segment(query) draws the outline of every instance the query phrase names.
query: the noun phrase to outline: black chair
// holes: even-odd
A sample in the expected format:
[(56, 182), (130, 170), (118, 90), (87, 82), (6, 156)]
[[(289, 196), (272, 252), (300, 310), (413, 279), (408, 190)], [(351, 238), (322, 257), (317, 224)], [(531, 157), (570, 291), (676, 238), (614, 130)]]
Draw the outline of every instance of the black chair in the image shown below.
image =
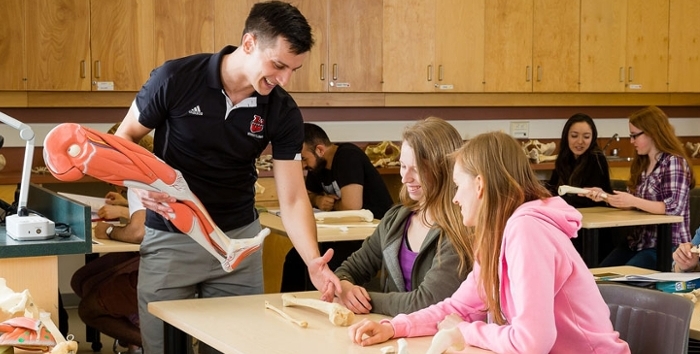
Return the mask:
[(610, 318), (615, 330), (620, 333), (620, 337), (628, 343), (633, 354), (683, 354), (687, 353), (690, 323), (691, 318), (694, 307), (694, 303), (684, 297), (655, 290), (616, 284), (598, 284), (599, 289), (610, 310)]

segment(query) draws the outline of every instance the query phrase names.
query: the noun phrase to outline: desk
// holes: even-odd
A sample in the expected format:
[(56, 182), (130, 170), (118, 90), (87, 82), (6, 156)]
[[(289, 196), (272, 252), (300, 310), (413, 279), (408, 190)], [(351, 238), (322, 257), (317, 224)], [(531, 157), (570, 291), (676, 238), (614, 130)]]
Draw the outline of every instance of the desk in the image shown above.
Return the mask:
[[(265, 290), (266, 293), (279, 293), (281, 288), (283, 268), (285, 257), (292, 247), (291, 241), (289, 239), (280, 217), (267, 212), (263, 212), (258, 216), (262, 227), (266, 227), (271, 230), (271, 234), (265, 239), (263, 247), (263, 267)], [(354, 241), (363, 240), (372, 234), (376, 228), (372, 227), (350, 228), (346, 231), (342, 231), (338, 229), (317, 227), (318, 242)], [(378, 225), (379, 221), (375, 219), (373, 223)], [(352, 223), (342, 223), (345, 224), (354, 224)], [(355, 224), (364, 224), (358, 222)]]
[[(591, 268), (590, 270), (592, 274), (606, 273), (610, 272), (613, 273), (617, 273), (625, 275), (629, 275), (633, 274), (642, 275), (654, 273), (658, 271), (631, 266), (618, 266), (612, 267)], [(691, 319), (689, 337), (696, 340), (700, 340), (700, 303), (695, 303), (695, 305)]]
[(582, 256), (589, 268), (599, 265), (598, 248), (598, 230), (602, 228), (608, 228), (629, 226), (650, 225), (658, 224), (657, 255), (657, 269), (664, 271), (671, 271), (670, 266), (672, 262), (671, 225), (673, 223), (683, 222), (683, 216), (651, 214), (643, 211), (631, 210), (624, 210), (615, 208), (601, 207), (594, 207), (590, 208), (582, 208), (576, 209), (583, 215), (581, 233), (582, 237), (583, 251)]
[[(93, 238), (92, 249), (92, 253), (101, 253), (124, 252), (138, 252), (140, 249), (140, 244), (129, 243), (108, 239), (97, 239)], [(95, 242), (99, 242), (99, 244), (93, 243)]]
[[(304, 353), (308, 354), (323, 353), (359, 353), (378, 354), (380, 348), (389, 345), (397, 347), (396, 340), (368, 347), (362, 347), (350, 341), (347, 327), (339, 327), (331, 324), (326, 314), (308, 308), (282, 307), (281, 294), (266, 294), (261, 295), (154, 302), (148, 304), (148, 311), (165, 322), (166, 344), (165, 353), (185, 353), (185, 345), (168, 346), (174, 338), (185, 339), (184, 334), (188, 334), (226, 354), (259, 354)], [(431, 342), (431, 337), (407, 338), (410, 353), (425, 353)], [(279, 315), (264, 307), (265, 300), (294, 318), (305, 320), (309, 324), (307, 328), (302, 328), (286, 321)], [(487, 354), (492, 352), (477, 348), (469, 348), (459, 353)], [(382, 315), (357, 315), (355, 321), (365, 318), (377, 319), (388, 318)], [(319, 292), (296, 293), (300, 297), (319, 298)]]

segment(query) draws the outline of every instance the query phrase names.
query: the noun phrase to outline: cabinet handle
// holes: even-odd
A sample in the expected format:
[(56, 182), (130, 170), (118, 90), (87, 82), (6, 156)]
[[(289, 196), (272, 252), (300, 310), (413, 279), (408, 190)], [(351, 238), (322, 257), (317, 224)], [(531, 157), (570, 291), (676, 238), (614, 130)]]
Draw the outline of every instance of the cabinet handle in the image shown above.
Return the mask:
[(80, 76), (81, 78), (85, 78), (86, 76), (86, 65), (85, 60), (81, 60), (80, 63)]
[(541, 66), (538, 65), (537, 68), (537, 80), (539, 83), (542, 79), (543, 70)]
[(95, 63), (95, 73), (94, 77), (96, 78), (100, 78), (101, 76), (101, 62), (100, 60), (96, 60)]
[(333, 64), (333, 80), (338, 80), (338, 66), (337, 64)]
[(323, 81), (325, 80), (325, 64), (321, 64), (320, 67), (320, 80)]
[(432, 81), (432, 69), (433, 69), (432, 65), (428, 65), (427, 70), (427, 81)]
[(526, 66), (526, 82), (530, 82), (532, 78), (532, 73), (531, 68), (530, 66)]
[(443, 65), (439, 65), (438, 75), (438, 79), (439, 81), (443, 81), (444, 77), (444, 69)]
[(624, 67), (620, 67), (619, 74), (619, 82), (624, 82)]
[(628, 81), (631, 82), (634, 80), (634, 74), (633, 67), (630, 66), (628, 70)]

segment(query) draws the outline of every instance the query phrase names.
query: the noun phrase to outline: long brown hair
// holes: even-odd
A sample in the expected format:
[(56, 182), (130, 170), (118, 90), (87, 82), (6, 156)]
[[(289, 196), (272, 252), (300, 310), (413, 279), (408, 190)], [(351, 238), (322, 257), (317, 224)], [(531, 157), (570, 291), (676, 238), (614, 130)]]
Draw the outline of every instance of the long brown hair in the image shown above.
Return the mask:
[[(695, 180), (690, 159), (680, 140), (676, 136), (674, 127), (670, 123), (668, 117), (662, 110), (655, 106), (649, 106), (631, 114), (629, 118), (629, 123), (638, 128), (646, 135), (651, 138), (657, 150), (666, 153), (685, 159), (691, 177), (691, 190), (695, 185)], [(627, 184), (633, 194), (635, 192), (641, 175), (649, 167), (650, 159), (648, 155), (638, 155), (635, 149), (635, 155), (630, 168), (630, 178)]]
[[(433, 217), (435, 224), (442, 230), (439, 238), (446, 237), (459, 239), (467, 234), (467, 228), (463, 225), (459, 208), (451, 201), (457, 190), (452, 180), (453, 165), (447, 156), (455, 151), (464, 143), (458, 131), (449, 123), (437, 117), (428, 117), (405, 129), (402, 138), (403, 142), (413, 149), (416, 161), (417, 172), (421, 181), (423, 196), (421, 200), (415, 201), (410, 198), (406, 186), (402, 186), (400, 193), (400, 199), (403, 205), (414, 210), (422, 210), (428, 212), (423, 214), (424, 221), (427, 225), (426, 214), (428, 213)], [(456, 244), (452, 244), (461, 256), (459, 272), (471, 271), (473, 256), (471, 242)]]
[(504, 229), (508, 220), (519, 206), (526, 202), (551, 196), (547, 189), (542, 185), (533, 171), (527, 158), (524, 154), (520, 145), (513, 137), (501, 132), (492, 132), (479, 135), (469, 141), (453, 155), (454, 160), (467, 173), (473, 176), (482, 176), (484, 186), (483, 199), (477, 211), (474, 229), (474, 252), (481, 266), (480, 283), (487, 309), (496, 323), (505, 325), (506, 321), (503, 316), (500, 303), (499, 260)]

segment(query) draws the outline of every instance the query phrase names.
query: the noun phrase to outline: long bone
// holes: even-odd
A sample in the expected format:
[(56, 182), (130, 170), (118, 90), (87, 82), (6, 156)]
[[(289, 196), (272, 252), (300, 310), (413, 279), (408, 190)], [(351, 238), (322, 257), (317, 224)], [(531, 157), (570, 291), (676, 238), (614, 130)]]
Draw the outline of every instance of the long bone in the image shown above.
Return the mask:
[[(581, 188), (566, 185), (563, 185), (558, 187), (558, 193), (560, 196), (566, 194), (586, 194), (590, 191), (583, 188)], [(601, 193), (600, 196), (603, 199), (607, 199), (608, 196), (607, 193)]]
[(292, 294), (282, 294), (283, 306), (287, 307), (290, 306), (297, 306), (308, 307), (327, 314), (329, 317), (330, 322), (337, 326), (348, 326), (352, 324), (354, 320), (354, 313), (345, 307), (337, 303), (326, 302), (321, 300), (304, 298), (298, 298)]
[(112, 184), (155, 191), (164, 192), (177, 199), (176, 203), (169, 203), (174, 212), (170, 218), (173, 225), (182, 232), (188, 235), (220, 261), (224, 270), (230, 272), (245, 258), (259, 249), (265, 237), (270, 233), (269, 229), (264, 229), (253, 238), (232, 240), (223, 231), (218, 228), (201, 202), (190, 190), (180, 171), (174, 169), (147, 150), (137, 144), (122, 138), (90, 129), (73, 123), (65, 123), (57, 126), (48, 133), (44, 142), (44, 159), (49, 170), (57, 179), (64, 181), (74, 181), (88, 175)]
[(338, 211), (322, 212), (314, 213), (315, 221), (323, 221), (327, 219), (343, 218), (356, 217), (366, 222), (371, 222), (373, 219), (373, 214), (370, 210), (364, 209), (359, 210), (350, 210)]

